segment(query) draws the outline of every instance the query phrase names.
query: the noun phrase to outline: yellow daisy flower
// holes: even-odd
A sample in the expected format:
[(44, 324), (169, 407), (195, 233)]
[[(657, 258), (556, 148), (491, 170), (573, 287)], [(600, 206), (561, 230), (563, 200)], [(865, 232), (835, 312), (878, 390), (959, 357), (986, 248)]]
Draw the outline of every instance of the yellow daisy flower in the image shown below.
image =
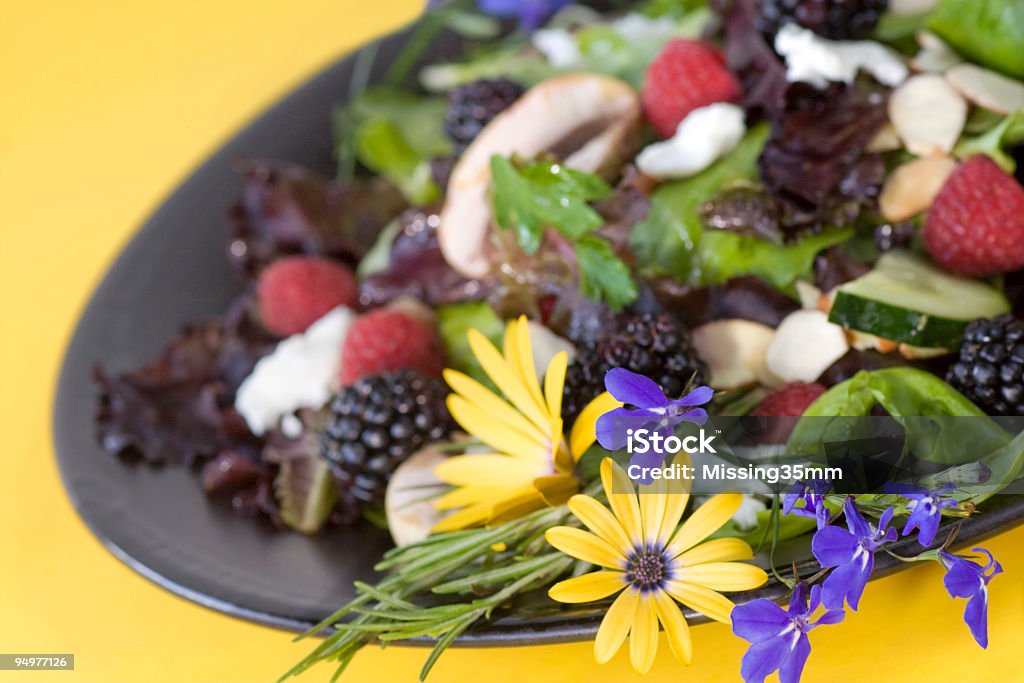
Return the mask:
[(603, 460), (601, 468), (602, 483), (611, 507), (611, 511), (589, 496), (575, 494), (568, 502), (570, 510), (591, 532), (571, 527), (553, 527), (546, 532), (546, 540), (559, 551), (606, 569), (562, 581), (549, 589), (549, 597), (565, 603), (586, 603), (620, 593), (606, 612), (595, 639), (595, 659), (602, 664), (612, 659), (629, 634), (631, 666), (639, 673), (647, 673), (653, 664), (657, 650), (660, 621), (674, 656), (687, 665), (692, 659), (692, 646), (688, 627), (677, 601), (716, 621), (730, 623), (730, 612), (735, 605), (718, 591), (746, 591), (766, 583), (767, 572), (753, 565), (734, 561), (753, 559), (751, 547), (741, 539), (723, 538), (702, 542), (728, 521), (741, 505), (741, 494), (718, 494), (700, 507), (677, 529), (690, 495), (682, 490), (673, 491), (664, 479), (644, 488), (638, 497), (632, 482), (623, 470), (610, 459)]
[(574, 423), (567, 441), (564, 436), (560, 407), (569, 355), (560, 351), (547, 366), (542, 389), (535, 370), (527, 320), (524, 315), (506, 326), (502, 354), (480, 331), (469, 329), (468, 340), (473, 354), (503, 397), (463, 373), (448, 369), (443, 376), (453, 391), (446, 400), (450, 413), (461, 428), (493, 450), (487, 452), (453, 456), (436, 467), (435, 476), (457, 488), (434, 501), (438, 510), (458, 510), (437, 523), (432, 531), (439, 532), (507, 521), (547, 505), (561, 505), (579, 489), (573, 472), (580, 457), (595, 441), (595, 422), (601, 414), (622, 405), (605, 392), (585, 407)]

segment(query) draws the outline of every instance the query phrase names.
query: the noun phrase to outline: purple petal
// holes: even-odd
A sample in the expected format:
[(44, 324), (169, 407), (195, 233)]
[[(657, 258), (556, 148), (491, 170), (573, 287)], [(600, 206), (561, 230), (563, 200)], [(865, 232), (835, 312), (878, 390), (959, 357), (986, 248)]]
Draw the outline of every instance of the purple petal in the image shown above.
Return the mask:
[(774, 602), (765, 598), (759, 598), (738, 606), (732, 610), (731, 617), (733, 633), (738, 636), (753, 643), (761, 642), (775, 637), (790, 626), (791, 620), (789, 614)]
[[(752, 645), (743, 656), (741, 663), (741, 675), (745, 683), (762, 683), (769, 674), (778, 669), (790, 655), (791, 650), (790, 640), (772, 639), (759, 642)], [(794, 632), (794, 636), (799, 634)]]
[(812, 553), (822, 567), (835, 567), (848, 563), (853, 559), (858, 547), (857, 539), (849, 532), (836, 526), (828, 526), (816, 532), (812, 538)]
[(828, 609), (842, 609), (845, 600), (852, 610), (856, 610), (860, 599), (873, 567), (873, 554), (865, 553), (855, 560), (837, 567), (829, 574), (823, 585), (823, 602)]
[(669, 401), (665, 396), (658, 384), (646, 376), (621, 368), (614, 368), (605, 374), (605, 387), (618, 401), (636, 406), (640, 408), (660, 408), (668, 405)]
[[(664, 453), (655, 451), (652, 449), (645, 453), (635, 453), (631, 455), (629, 462), (629, 466), (639, 466), (640, 468), (661, 468), (664, 462)], [(641, 470), (641, 476), (632, 478), (635, 483), (643, 485), (648, 485), (653, 483), (654, 479), (650, 472), (645, 473)]]
[(938, 509), (934, 508), (929, 511), (925, 506), (919, 505), (912, 511), (902, 532), (903, 535), (909, 535), (914, 528), (919, 530), (917, 539), (919, 544), (925, 547), (931, 546), (937, 533), (940, 523), (941, 516)]
[(945, 587), (951, 596), (963, 598), (971, 597), (981, 591), (984, 585), (981, 566), (967, 559), (956, 557), (943, 579)]
[(806, 634), (801, 633), (795, 644), (788, 658), (784, 661), (779, 669), (779, 677), (780, 683), (799, 683), (802, 672), (811, 650), (809, 639)]
[(818, 583), (811, 587), (810, 594), (810, 599), (806, 610), (806, 614), (809, 615), (813, 613), (817, 609), (821, 602), (821, 587)]
[[(814, 607), (808, 605), (808, 598), (809, 594), (807, 582), (799, 581), (795, 585), (789, 600), (788, 611), (791, 616), (804, 616), (813, 611)], [(820, 589), (815, 592), (812, 586), (810, 593), (812, 595), (820, 594)]]
[(871, 532), (870, 527), (858, 509), (852, 497), (847, 497), (844, 504), (844, 511), (847, 518), (847, 525), (850, 531), (858, 538), (866, 538), (871, 536)]
[(845, 611), (841, 609), (837, 609), (833, 610), (829, 610), (822, 614), (811, 626), (836, 624), (842, 622), (845, 616)]
[(976, 641), (983, 648), (987, 648), (988, 641), (987, 620), (987, 591), (983, 590), (971, 598), (967, 603), (964, 614), (964, 620)]
[(620, 407), (602, 414), (597, 420), (595, 426), (595, 433), (598, 441), (606, 450), (617, 451), (627, 447), (629, 437), (628, 430), (632, 429), (636, 430), (656, 424), (658, 418), (639, 412)]
[(695, 408), (684, 413), (676, 418), (675, 422), (682, 421), (686, 421), (700, 425), (704, 424), (708, 418), (708, 414), (706, 410), (702, 408)]
[(880, 530), (886, 529), (893, 517), (895, 512), (893, 507), (888, 507), (882, 514), (879, 519), (878, 526), (877, 528)]
[(929, 491), (926, 487), (897, 483), (889, 483), (885, 485), (884, 490), (887, 493), (899, 495), (906, 498), (917, 499), (928, 495)]
[(694, 406), (706, 404), (712, 400), (714, 392), (712, 388), (707, 386), (701, 386), (696, 388), (681, 398), (676, 401), (679, 405)]

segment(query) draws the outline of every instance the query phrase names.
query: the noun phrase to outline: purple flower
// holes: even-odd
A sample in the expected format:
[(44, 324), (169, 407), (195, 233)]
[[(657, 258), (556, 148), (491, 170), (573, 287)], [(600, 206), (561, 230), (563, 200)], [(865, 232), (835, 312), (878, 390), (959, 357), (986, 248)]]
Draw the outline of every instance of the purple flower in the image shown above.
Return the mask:
[(477, 5), (483, 12), (502, 19), (518, 19), (520, 28), (525, 31), (531, 32), (543, 23), (563, 7), (570, 4), (573, 0), (478, 0)]
[(841, 608), (846, 600), (853, 611), (857, 609), (859, 600), (873, 568), (874, 552), (885, 543), (897, 539), (896, 528), (886, 528), (894, 515), (894, 508), (889, 508), (882, 514), (877, 526), (866, 521), (855, 504), (852, 497), (847, 497), (844, 507), (848, 530), (833, 525), (817, 530), (812, 539), (812, 552), (821, 566), (834, 568), (823, 584), (823, 601), (827, 608), (834, 609)]
[(947, 570), (943, 583), (951, 597), (968, 598), (964, 614), (964, 620), (978, 644), (987, 649), (988, 639), (987, 622), (988, 582), (1003, 571), (1001, 566), (986, 549), (976, 547), (971, 550), (977, 553), (984, 553), (989, 560), (984, 566), (966, 557), (955, 555), (946, 551), (940, 551), (940, 558)]
[(615, 399), (634, 408), (616, 408), (599, 417), (596, 424), (597, 441), (606, 449), (616, 451), (626, 447), (629, 437), (628, 430), (646, 429), (659, 433), (664, 437), (671, 435), (673, 427), (684, 421), (703, 425), (708, 416), (705, 409), (693, 407), (708, 403), (713, 395), (712, 388), (704, 386), (698, 387), (680, 399), (670, 399), (666, 397), (657, 383), (647, 377), (622, 368), (614, 368), (605, 375), (605, 387)]
[(810, 652), (810, 645), (807, 633), (817, 625), (840, 623), (845, 616), (842, 609), (825, 611), (817, 621), (811, 621), (810, 617), (820, 604), (822, 588), (817, 585), (810, 588), (808, 601), (808, 588), (805, 582), (797, 582), (787, 611), (767, 598), (760, 598), (734, 608), (731, 613), (732, 626), (734, 634), (751, 642), (751, 646), (742, 658), (741, 675), (746, 683), (761, 683), (771, 672), (778, 670), (780, 683), (797, 683)]
[[(785, 516), (789, 514), (816, 519), (818, 529), (822, 529), (829, 524), (831, 515), (830, 511), (824, 503), (825, 493), (831, 489), (832, 483), (823, 479), (811, 479), (804, 481), (796, 481), (791, 491), (785, 494), (783, 498), (782, 512)], [(796, 503), (802, 500), (804, 504), (802, 507), (796, 507)]]
[(946, 508), (958, 506), (958, 502), (951, 498), (942, 498), (941, 495), (953, 491), (953, 487), (950, 483), (932, 491), (925, 487), (902, 484), (888, 484), (885, 489), (887, 493), (892, 493), (907, 498), (911, 501), (907, 506), (910, 514), (901, 534), (907, 536), (915, 529), (919, 530), (917, 541), (920, 545), (927, 547), (932, 545), (941, 521), (941, 511)]

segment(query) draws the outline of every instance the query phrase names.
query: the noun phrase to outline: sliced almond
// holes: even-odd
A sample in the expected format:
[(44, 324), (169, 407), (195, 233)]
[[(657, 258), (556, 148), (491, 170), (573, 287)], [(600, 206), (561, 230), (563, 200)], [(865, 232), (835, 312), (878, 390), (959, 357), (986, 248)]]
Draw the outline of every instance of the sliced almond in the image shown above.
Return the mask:
[(765, 359), (768, 370), (785, 382), (803, 381), (812, 382), (818, 379), (820, 375), (849, 350), (849, 345), (843, 328), (828, 321), (828, 316), (823, 312), (811, 310), (799, 310), (790, 314), (782, 321), (766, 351)]
[(886, 339), (867, 333), (856, 330), (848, 329), (846, 332), (849, 343), (852, 348), (861, 351), (876, 350), (884, 354), (897, 350), (898, 343), (891, 340)]
[(950, 350), (941, 348), (929, 348), (913, 346), (903, 343), (899, 343), (899, 351), (902, 356), (909, 360), (925, 360), (947, 355), (952, 352)]
[(493, 270), (496, 254), (489, 238), (492, 217), (488, 193), (490, 186), (490, 160), (493, 155), (533, 157), (543, 152), (555, 152), (564, 158), (566, 165), (579, 170), (598, 173), (617, 171), (625, 160), (633, 158), (641, 142), (641, 109), (639, 97), (630, 85), (615, 78), (588, 73), (559, 76), (543, 81), (526, 92), (510, 107), (488, 124), (465, 151), (450, 176), (446, 201), (440, 215), (438, 236), (443, 256), (456, 271), (469, 278), (481, 278)]
[(962, 63), (963, 59), (939, 37), (929, 31), (918, 31), (917, 36), (917, 41), (921, 49), (911, 61), (911, 65), (916, 71), (942, 73)]
[(889, 221), (901, 221), (906, 220), (926, 210), (931, 204), (946, 180), (956, 167), (956, 162), (948, 157), (925, 157), (908, 161), (892, 171), (885, 180), (879, 199), (879, 205), (882, 216)]
[(902, 142), (892, 125), (886, 122), (869, 142), (866, 148), (867, 152), (879, 152), (894, 151), (902, 148)]
[(907, 80), (891, 94), (888, 107), (889, 118), (906, 148), (917, 156), (946, 156), (951, 152), (963, 129), (968, 109), (967, 102), (940, 74), (918, 74)]
[(817, 309), (822, 295), (821, 289), (812, 284), (801, 280), (795, 281), (795, 288), (802, 308), (807, 309)]
[(776, 331), (767, 325), (742, 319), (726, 319), (707, 323), (693, 330), (692, 335), (693, 344), (698, 354), (707, 364), (711, 375), (709, 383), (716, 390), (736, 389), (755, 383), (759, 380), (759, 369), (763, 367), (766, 350)]
[(396, 545), (401, 546), (427, 538), (432, 528), (442, 517), (442, 513), (435, 509), (431, 501), (431, 494), (441, 492), (446, 485), (434, 475), (434, 468), (447, 457), (434, 446), (428, 446), (413, 454), (395, 469), (387, 486), (385, 496), (385, 508), (389, 530)]
[(945, 77), (949, 84), (969, 101), (983, 108), (1002, 114), (1009, 114), (1019, 109), (1024, 109), (1024, 84), (993, 71), (971, 64), (964, 63), (957, 66), (946, 72)]

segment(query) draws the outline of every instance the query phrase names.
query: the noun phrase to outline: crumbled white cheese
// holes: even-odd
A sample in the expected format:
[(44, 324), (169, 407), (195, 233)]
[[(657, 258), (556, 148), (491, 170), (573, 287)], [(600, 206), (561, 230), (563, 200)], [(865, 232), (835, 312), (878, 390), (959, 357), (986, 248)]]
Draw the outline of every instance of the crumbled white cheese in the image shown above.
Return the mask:
[(781, 28), (775, 37), (775, 50), (785, 59), (787, 67), (787, 80), (791, 82), (806, 82), (818, 88), (824, 88), (829, 81), (852, 83), (858, 71), (863, 68), (882, 84), (893, 87), (903, 82), (908, 77), (908, 70), (899, 54), (882, 44), (872, 41), (834, 41), (823, 38), (811, 31), (790, 23)]
[(551, 65), (556, 68), (570, 68), (581, 63), (581, 55), (576, 37), (573, 33), (563, 28), (553, 28), (549, 29), (537, 29), (532, 35), (531, 40), (534, 47), (542, 53)]
[[(345, 307), (338, 307), (326, 314), (303, 333), (292, 336), (278, 343), (273, 352), (259, 361), (252, 372), (239, 387), (234, 405), (254, 434), (261, 435), (276, 426), (283, 417), (291, 416), (298, 408), (319, 408), (326, 403), (337, 386), (342, 344), (356, 313)], [(296, 421), (286, 419), (281, 425), (289, 432), (295, 433)]]
[(657, 178), (674, 178), (691, 176), (703, 170), (730, 151), (739, 143), (746, 131), (744, 111), (738, 106), (726, 103), (716, 103), (693, 111), (681, 122), (672, 138), (647, 146), (636, 158), (637, 167), (645, 174)]
[(553, 358), (560, 352), (565, 351), (568, 355), (568, 360), (571, 364), (576, 352), (575, 346), (568, 340), (559, 336), (541, 323), (534, 321), (529, 321), (528, 326), (534, 364), (538, 379), (542, 379), (545, 371)]

